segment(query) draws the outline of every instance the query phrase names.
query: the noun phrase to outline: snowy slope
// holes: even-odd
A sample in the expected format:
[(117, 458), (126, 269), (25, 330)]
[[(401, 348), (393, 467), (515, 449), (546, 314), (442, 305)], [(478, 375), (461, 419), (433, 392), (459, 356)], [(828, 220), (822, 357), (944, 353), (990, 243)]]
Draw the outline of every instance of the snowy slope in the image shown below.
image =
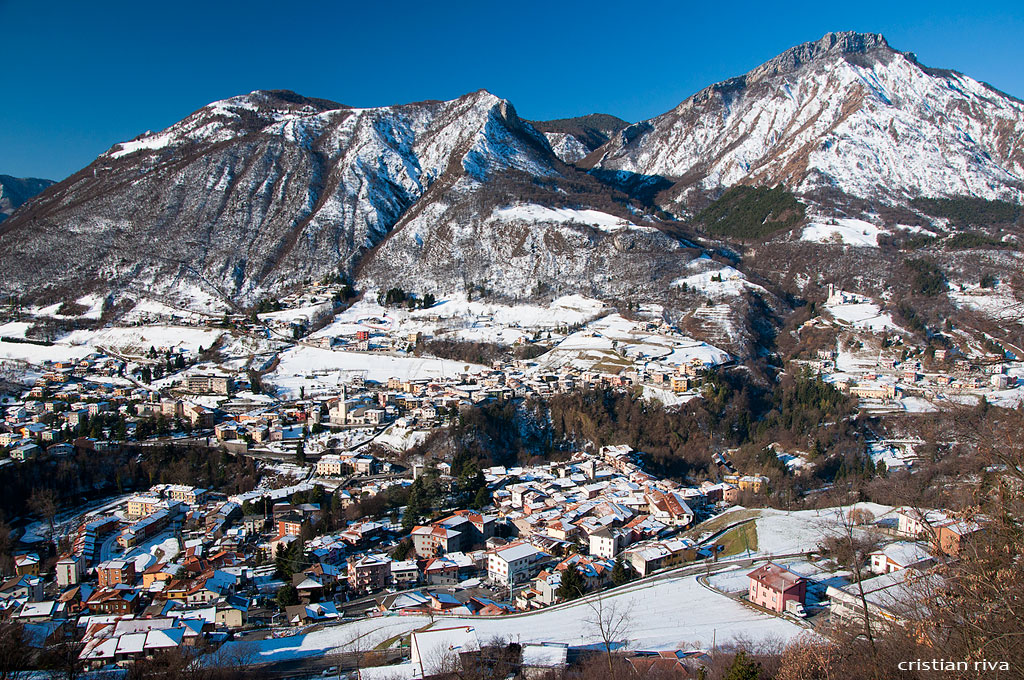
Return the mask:
[[(599, 298), (623, 294), (642, 285), (653, 294), (666, 287), (681, 258), (692, 258), (680, 240), (640, 221), (579, 205), (558, 209), (531, 202), (509, 202), (468, 176), (459, 179), (441, 198), (411, 212), (361, 264), (358, 283), (368, 288), (387, 289), (395, 284), (412, 291), (434, 290), (446, 295), (480, 288), (512, 299), (579, 294)], [(518, 186), (506, 181), (501, 188), (512, 194)], [(549, 192), (552, 201), (565, 198)]]
[(568, 133), (552, 132), (546, 132), (545, 135), (555, 154), (562, 160), (568, 163), (573, 163), (582, 159), (589, 154), (591, 150), (582, 142), (576, 137)]
[(818, 41), (798, 46), (740, 77), (704, 89), (664, 115), (629, 127), (598, 151), (597, 168), (685, 179), (685, 187), (713, 188), (741, 183), (773, 185), (780, 182), (801, 193), (824, 189), (896, 202), (909, 196), (969, 195), (1016, 200), (1024, 198), (1020, 183), (1024, 175), (1024, 151), (1019, 142), (1024, 132), (1024, 103), (960, 73), (923, 68), (912, 55), (892, 50), (880, 34), (832, 33)]
[(363, 252), (377, 244), (440, 177), (463, 175), (482, 187), (495, 174), (512, 170), (532, 176), (550, 176), (557, 161), (543, 136), (518, 119), (510, 104), (483, 90), (453, 100), (364, 109), (355, 109), (286, 92), (259, 91), (208, 105), (165, 130), (118, 144), (87, 168), (61, 183), (5, 224), (0, 249), (23, 255), (0, 274), (0, 286), (9, 290), (61, 289), (77, 285), (154, 289), (200, 287), (220, 297), (247, 303), (268, 292), (310, 277), (350, 270)]
[[(759, 612), (699, 584), (694, 576), (645, 581), (617, 589), (600, 603), (606, 616), (613, 610), (627, 616), (629, 624), (621, 641), (630, 649), (671, 650), (693, 645), (727, 645), (735, 638), (755, 642), (792, 639), (806, 630), (790, 620)], [(460, 618), (438, 617), (432, 627), (473, 626), (480, 640), (485, 642), (499, 637), (512, 642), (560, 642), (572, 645), (593, 644), (601, 641), (597, 626), (587, 622), (595, 620), (596, 604), (589, 598), (563, 606), (513, 616)], [(343, 651), (370, 649), (393, 637), (431, 624), (431, 619), (419, 615), (369, 619), (336, 626), (329, 626), (307, 634), (252, 642), (228, 643), (251, 653), (255, 663), (287, 660)]]

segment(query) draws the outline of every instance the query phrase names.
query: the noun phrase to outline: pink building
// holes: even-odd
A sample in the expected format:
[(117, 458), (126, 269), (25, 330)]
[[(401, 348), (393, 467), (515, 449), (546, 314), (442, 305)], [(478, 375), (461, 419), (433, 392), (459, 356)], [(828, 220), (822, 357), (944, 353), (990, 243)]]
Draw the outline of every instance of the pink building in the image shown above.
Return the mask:
[(801, 576), (773, 562), (769, 562), (748, 574), (749, 580), (749, 601), (772, 611), (781, 612), (785, 611), (787, 601), (794, 600), (800, 604), (804, 603), (806, 592), (806, 580)]

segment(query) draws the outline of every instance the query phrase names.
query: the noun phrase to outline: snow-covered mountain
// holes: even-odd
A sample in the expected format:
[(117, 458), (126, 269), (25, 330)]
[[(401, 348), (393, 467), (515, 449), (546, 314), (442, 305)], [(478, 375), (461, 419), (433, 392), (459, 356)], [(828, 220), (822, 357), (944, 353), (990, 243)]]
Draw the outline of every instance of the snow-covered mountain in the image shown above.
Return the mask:
[[(662, 116), (632, 125), (606, 114), (535, 123), (521, 120), (510, 103), (482, 90), (456, 99), (361, 109), (283, 91), (259, 91), (210, 104), (168, 128), (117, 144), (87, 167), (28, 202), (0, 227), (0, 253), (15, 253), (0, 271), (0, 291), (60, 300), (70, 292), (111, 294), (109, 308), (140, 290), (147, 295), (216, 297), (244, 307), (300, 283), (336, 273), (354, 277), (360, 289), (399, 286), (417, 292), (489, 291), (511, 298), (582, 292), (607, 299), (655, 298), (683, 305), (707, 303), (708, 291), (675, 285), (702, 254), (718, 253), (701, 267), (741, 266), (739, 254), (687, 225), (688, 216), (731, 184), (785, 184), (813, 206), (806, 219), (830, 220), (829, 208), (844, 202), (864, 216), (884, 204), (920, 218), (910, 201), (917, 197), (966, 196), (1024, 201), (1024, 103), (957, 72), (929, 69), (874, 34), (836, 33), (789, 50), (741, 77), (708, 87)], [(756, 284), (730, 287), (732, 296), (754, 295), (773, 305), (768, 276)], [(806, 246), (823, 249), (836, 239), (831, 228)], [(802, 207), (792, 228), (805, 227)]]
[(629, 125), (626, 121), (607, 114), (590, 114), (585, 116), (547, 121), (531, 121), (532, 125), (544, 134), (556, 155), (566, 163), (576, 163), (604, 144), (615, 134)]
[(6, 175), (0, 175), (0, 222), (6, 219), (20, 206), (53, 184), (51, 180), (35, 178), (18, 178)]
[[(685, 263), (701, 251), (662, 231), (652, 219), (633, 217), (622, 206), (608, 205), (603, 209), (549, 206), (558, 204), (559, 193), (542, 194), (516, 185), (516, 177), (504, 177), (502, 192), (474, 185), (474, 180), (464, 176), (447, 193), (410, 213), (381, 245), (366, 257), (358, 272), (361, 287), (387, 288), (395, 284), (407, 290), (444, 292), (490, 291), (504, 297), (523, 298), (580, 293), (602, 298), (640, 294), (645, 289), (649, 298), (658, 298)], [(516, 199), (516, 194), (533, 198)]]
[(238, 301), (249, 301), (260, 293), (307, 278), (350, 269), (362, 254), (377, 244), (407, 210), (443, 175), (465, 176), (480, 184), (499, 171), (515, 170), (538, 177), (554, 174), (558, 163), (544, 137), (519, 119), (509, 103), (483, 90), (451, 101), (432, 101), (391, 107), (355, 109), (290, 93), (259, 91), (208, 105), (165, 130), (116, 145), (88, 167), (58, 185), (4, 225), (0, 248), (23, 256), (1, 274), (3, 287), (25, 291), (95, 283), (109, 288), (140, 286), (174, 289), (184, 281)]
[(795, 47), (742, 76), (712, 85), (690, 97), (670, 112), (626, 128), (582, 164), (612, 172), (664, 177), (676, 182), (675, 190), (664, 196), (677, 203), (696, 190), (714, 190), (740, 183), (773, 185), (780, 182), (801, 194), (843, 194), (897, 204), (916, 196), (972, 196), (1021, 202), (1024, 197), (1024, 103), (956, 71), (930, 69), (920, 64), (913, 55), (892, 49), (879, 34), (831, 33), (819, 40)]

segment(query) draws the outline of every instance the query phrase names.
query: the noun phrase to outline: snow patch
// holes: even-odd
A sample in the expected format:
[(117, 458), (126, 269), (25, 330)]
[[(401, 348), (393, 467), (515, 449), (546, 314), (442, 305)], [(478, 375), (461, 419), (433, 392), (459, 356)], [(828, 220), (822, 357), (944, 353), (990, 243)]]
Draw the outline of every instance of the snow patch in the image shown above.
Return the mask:
[(597, 210), (589, 209), (580, 210), (567, 208), (550, 208), (534, 204), (529, 204), (498, 209), (493, 214), (493, 219), (500, 221), (511, 221), (515, 220), (536, 223), (546, 222), (581, 224), (593, 227), (603, 231), (610, 232), (626, 229), (657, 230), (653, 227), (637, 225), (627, 220)]

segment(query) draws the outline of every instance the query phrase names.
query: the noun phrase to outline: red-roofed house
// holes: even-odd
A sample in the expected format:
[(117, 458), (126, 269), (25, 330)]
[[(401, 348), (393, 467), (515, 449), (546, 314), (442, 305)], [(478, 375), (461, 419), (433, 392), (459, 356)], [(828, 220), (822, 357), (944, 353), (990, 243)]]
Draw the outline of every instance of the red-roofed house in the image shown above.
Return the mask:
[(781, 612), (785, 611), (787, 601), (794, 600), (803, 605), (806, 594), (806, 579), (799, 575), (773, 562), (769, 562), (749, 573), (749, 601), (772, 611)]

